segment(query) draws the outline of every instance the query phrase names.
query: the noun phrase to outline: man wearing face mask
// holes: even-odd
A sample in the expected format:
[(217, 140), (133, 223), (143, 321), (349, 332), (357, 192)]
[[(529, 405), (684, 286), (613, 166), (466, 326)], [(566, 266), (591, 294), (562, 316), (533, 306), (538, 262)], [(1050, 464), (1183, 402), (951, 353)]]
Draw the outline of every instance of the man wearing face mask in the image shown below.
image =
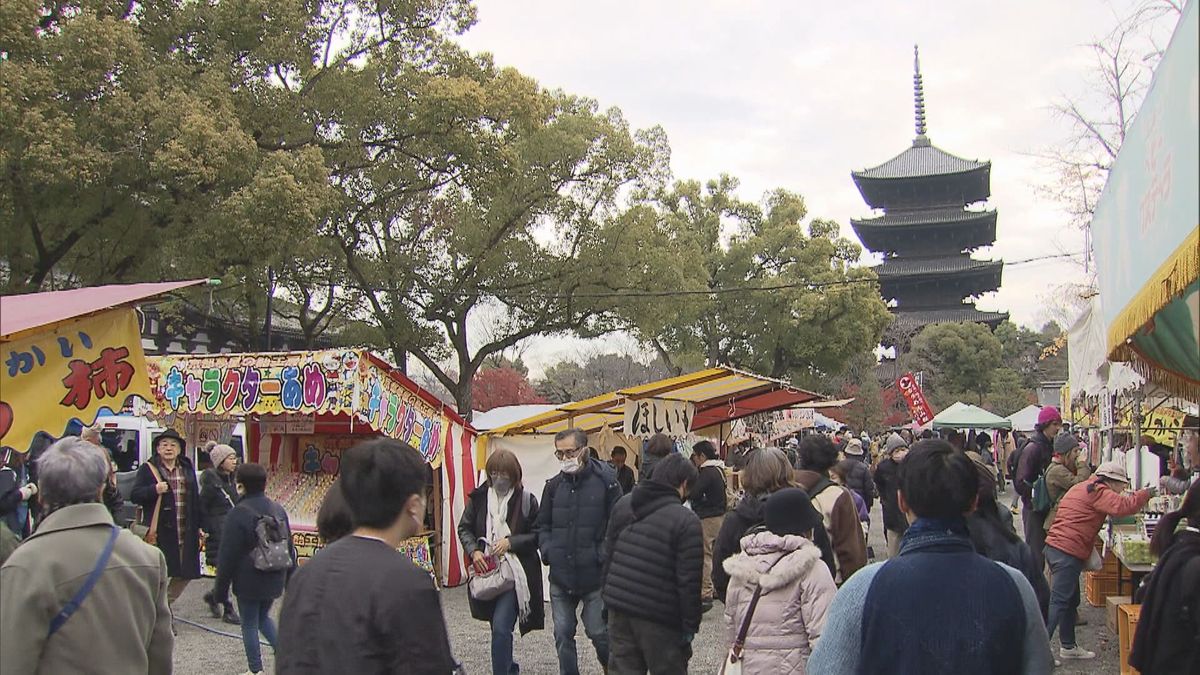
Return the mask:
[(703, 529), (699, 517), (682, 504), (699, 475), (694, 463), (679, 453), (672, 453), (658, 462), (652, 478), (637, 485), (631, 494), (617, 504), (607, 532), (607, 547), (612, 553), (606, 569), (603, 597), (609, 612), (609, 632), (611, 647), (609, 670), (614, 673), (686, 674), (692, 653), (691, 642), (701, 623), (702, 611), (701, 590), (704, 555)]
[(576, 613), (581, 603), (585, 633), (592, 643), (603, 668), (609, 661), (609, 642), (601, 595), (602, 571), (606, 555), (604, 539), (610, 516), (623, 491), (611, 466), (587, 456), (587, 435), (580, 429), (567, 429), (555, 435), (555, 454), (560, 463), (560, 473), (546, 482), (537, 518), (538, 544), (542, 559), (549, 567), (551, 607), (556, 648), (561, 675), (577, 675), (579, 671), (575, 639), (577, 627)]

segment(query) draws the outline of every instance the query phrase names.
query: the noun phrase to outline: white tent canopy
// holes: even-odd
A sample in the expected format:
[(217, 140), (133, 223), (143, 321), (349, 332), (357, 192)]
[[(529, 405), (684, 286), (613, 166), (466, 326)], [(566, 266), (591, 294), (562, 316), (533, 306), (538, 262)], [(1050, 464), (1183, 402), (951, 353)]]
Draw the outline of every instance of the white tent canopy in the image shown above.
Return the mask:
[(1068, 331), (1068, 343), (1070, 347), (1068, 353), (1069, 383), (1072, 396), (1098, 396), (1106, 389), (1114, 394), (1129, 391), (1142, 386), (1145, 380), (1126, 364), (1110, 362), (1107, 358), (1108, 353), (1101, 299), (1098, 294), (1091, 298), (1089, 304)]
[(1011, 422), (1013, 431), (1033, 431), (1036, 424), (1041, 407), (1032, 404), (1005, 418)]

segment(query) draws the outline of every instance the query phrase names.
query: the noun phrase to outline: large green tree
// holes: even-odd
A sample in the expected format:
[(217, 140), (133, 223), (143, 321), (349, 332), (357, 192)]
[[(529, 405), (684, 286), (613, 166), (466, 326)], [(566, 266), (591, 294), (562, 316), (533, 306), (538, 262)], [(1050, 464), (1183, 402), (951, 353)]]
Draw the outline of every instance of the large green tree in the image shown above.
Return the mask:
[(960, 398), (970, 398), (975, 403), (983, 405), (985, 397), (991, 388), (996, 371), (1003, 363), (1003, 346), (986, 325), (973, 323), (931, 325), (926, 327), (913, 340), (913, 350), (909, 356), (916, 368), (925, 372), (925, 389), (937, 408), (942, 408)]
[(708, 363), (738, 366), (777, 377), (838, 372), (852, 355), (874, 347), (890, 318), (879, 295), (876, 279), (871, 270), (851, 265), (859, 259), (860, 247), (839, 235), (836, 222), (809, 218), (801, 196), (781, 189), (769, 193), (761, 206), (737, 198), (737, 180), (727, 175), (708, 182), (680, 181), (654, 195), (660, 237), (675, 260), (660, 263), (658, 288), (666, 289), (665, 298), (652, 293), (641, 301), (631, 296), (624, 307), (637, 333), (667, 359), (696, 354)]

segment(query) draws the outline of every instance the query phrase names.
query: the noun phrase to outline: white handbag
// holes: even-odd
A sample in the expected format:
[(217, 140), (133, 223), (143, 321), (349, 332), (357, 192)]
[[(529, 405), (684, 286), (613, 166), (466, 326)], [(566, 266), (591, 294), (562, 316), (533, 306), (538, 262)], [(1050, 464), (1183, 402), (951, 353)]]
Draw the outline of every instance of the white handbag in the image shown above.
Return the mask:
[(468, 589), (471, 597), (481, 601), (489, 601), (515, 589), (515, 576), (507, 556), (485, 556), (485, 560), (490, 563), (488, 572), (478, 573), (471, 567), (471, 576), (468, 582)]

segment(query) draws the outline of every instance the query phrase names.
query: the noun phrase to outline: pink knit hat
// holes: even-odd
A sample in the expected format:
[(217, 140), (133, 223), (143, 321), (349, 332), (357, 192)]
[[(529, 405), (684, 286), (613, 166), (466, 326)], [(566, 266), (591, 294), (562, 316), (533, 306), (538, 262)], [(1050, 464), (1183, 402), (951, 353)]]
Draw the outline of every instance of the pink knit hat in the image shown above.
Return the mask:
[(1053, 406), (1045, 406), (1040, 409), (1037, 420), (1037, 426), (1043, 426), (1053, 422), (1062, 422), (1062, 418), (1058, 409)]

